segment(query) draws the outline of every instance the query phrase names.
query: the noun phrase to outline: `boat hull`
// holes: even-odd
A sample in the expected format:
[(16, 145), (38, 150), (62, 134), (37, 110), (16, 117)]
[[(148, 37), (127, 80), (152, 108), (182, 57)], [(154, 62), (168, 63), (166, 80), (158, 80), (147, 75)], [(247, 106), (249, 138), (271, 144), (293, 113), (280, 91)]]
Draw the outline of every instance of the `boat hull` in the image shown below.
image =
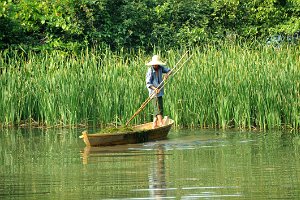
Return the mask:
[(152, 128), (152, 123), (149, 123), (135, 126), (131, 132), (118, 133), (108, 134), (89, 134), (85, 131), (83, 132), (81, 137), (87, 146), (108, 146), (117, 145), (130, 144), (141, 143), (151, 141), (166, 139), (169, 132), (174, 122), (173, 120), (169, 119), (168, 118), (168, 122), (163, 126), (156, 128)]

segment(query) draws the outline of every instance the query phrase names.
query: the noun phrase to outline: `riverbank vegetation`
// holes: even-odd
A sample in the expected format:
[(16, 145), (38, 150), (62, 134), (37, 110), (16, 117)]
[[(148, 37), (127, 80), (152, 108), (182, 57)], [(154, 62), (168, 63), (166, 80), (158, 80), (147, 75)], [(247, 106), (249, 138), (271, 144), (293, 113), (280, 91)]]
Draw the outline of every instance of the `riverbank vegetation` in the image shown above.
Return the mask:
[[(299, 55), (300, 5), (298, 0), (268, 0), (264, 1), (240, 0), (220, 0), (216, 1), (206, 0), (151, 0), (135, 1), (113, 0), (62, 0), (58, 1), (46, 0), (5, 0), (0, 3), (0, 127), (23, 126), (49, 127), (104, 126), (111, 124), (124, 124), (148, 96), (145, 84), (146, 62), (150, 60), (153, 54), (160, 54), (171, 68), (187, 50), (194, 56), (176, 76), (172, 78), (166, 87), (165, 106), (165, 113), (175, 120), (178, 126), (191, 127), (232, 128), (253, 129), (284, 128), (299, 129), (300, 119), (299, 90)], [(140, 123), (151, 121), (151, 107), (149, 104), (145, 110), (136, 117), (132, 123)]]
[[(172, 50), (154, 50), (172, 68), (184, 52), (189, 51), (189, 55), (193, 54), (191, 59), (176, 76), (172, 77), (166, 86), (165, 97), (165, 113), (175, 120), (176, 125), (184, 127), (261, 129), (276, 128), (283, 128), (300, 129), (300, 67), (299, 46), (282, 46), (278, 48), (256, 44), (248, 45), (229, 42), (219, 45), (210, 45)], [(150, 60), (152, 56), (142, 50), (134, 51), (112, 51), (108, 48), (103, 49), (87, 49), (76, 54), (65, 53), (52, 51), (37, 52), (31, 51), (20, 54), (19, 51), (1, 51), (0, 56), (1, 73), (0, 78), (0, 122), (2, 127), (15, 126), (68, 127), (95, 125), (99, 126), (111, 123), (124, 124), (146, 99), (148, 94), (145, 85), (146, 62)], [(132, 124), (151, 121), (152, 108), (150, 104), (132, 122)]]
[(0, 2), (0, 49), (10, 48), (28, 51), (60, 50), (65, 51), (79, 52), (88, 47), (108, 46), (113, 50), (124, 48), (142, 49), (151, 51), (154, 46), (160, 46), (176, 48), (186, 45), (192, 46), (207, 43), (215, 43), (231, 37), (246, 41), (259, 40), (265, 43), (270, 36), (281, 35), (281, 39), (291, 42), (299, 37), (300, 25), (300, 2), (296, 0), (266, 0), (262, 1), (244, 0), (150, 0), (135, 1), (115, 0), (61, 0), (57, 1), (49, 0), (5, 0)]

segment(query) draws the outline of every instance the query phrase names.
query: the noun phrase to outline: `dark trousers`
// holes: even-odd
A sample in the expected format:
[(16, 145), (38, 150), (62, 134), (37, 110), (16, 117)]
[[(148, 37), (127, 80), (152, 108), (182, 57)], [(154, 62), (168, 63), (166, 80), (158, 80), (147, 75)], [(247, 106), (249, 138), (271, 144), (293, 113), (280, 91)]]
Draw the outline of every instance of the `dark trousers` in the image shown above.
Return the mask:
[(153, 114), (155, 118), (157, 115), (162, 115), (163, 117), (163, 100), (162, 96), (160, 97), (154, 97), (152, 100), (154, 108), (154, 112)]

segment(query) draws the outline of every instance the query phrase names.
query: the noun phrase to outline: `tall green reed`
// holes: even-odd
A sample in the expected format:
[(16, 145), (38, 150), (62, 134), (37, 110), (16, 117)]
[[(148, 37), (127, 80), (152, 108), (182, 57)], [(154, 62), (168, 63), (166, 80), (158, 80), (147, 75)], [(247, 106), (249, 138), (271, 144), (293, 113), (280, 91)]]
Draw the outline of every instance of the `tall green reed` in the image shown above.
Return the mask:
[[(1, 71), (0, 82), (1, 86), (0, 99), (0, 122), (2, 126), (17, 125), (62, 126), (95, 125), (117, 124), (125, 123), (144, 101), (148, 95), (145, 85), (146, 62), (150, 60), (152, 55), (147, 54), (141, 50), (129, 52), (121, 51), (113, 52), (108, 49), (88, 49), (77, 55), (70, 55), (59, 52), (46, 52), (37, 54), (30, 52), (22, 55), (12, 52), (0, 52)], [(300, 77), (299, 47), (289, 47), (277, 49), (269, 47), (258, 47), (254, 48), (246, 45), (237, 45), (225, 44), (221, 46), (210, 45), (200, 48), (193, 48), (189, 49), (193, 57), (176, 76), (172, 77), (165, 87), (165, 113), (175, 120), (176, 124), (180, 126), (196, 127), (227, 128), (233, 127), (240, 128), (257, 128), (261, 129), (286, 127), (299, 129), (300, 121), (299, 83)], [(167, 61), (168, 66), (172, 68), (186, 50), (184, 48), (179, 50), (153, 51), (162, 55), (163, 59)], [(150, 103), (144, 111), (135, 118), (132, 123), (142, 123), (151, 120), (152, 107)]]
[(290, 47), (286, 49), (275, 49), (268, 47), (260, 47), (256, 49), (248, 47), (226, 45), (219, 48), (208, 46), (205, 50), (201, 51), (197, 49), (191, 50), (195, 55), (193, 61), (184, 70), (181, 77), (178, 78), (177, 91), (172, 88), (170, 90), (171, 95), (176, 94), (172, 101), (176, 100), (176, 104), (170, 110), (177, 120), (179, 124), (184, 124), (190, 126), (199, 125), (202, 127), (211, 127), (226, 128), (230, 127), (249, 128), (258, 128), (262, 129), (280, 127), (288, 127), (299, 128), (299, 115), (300, 111), (299, 98), (299, 79), (300, 81), (298, 47)]

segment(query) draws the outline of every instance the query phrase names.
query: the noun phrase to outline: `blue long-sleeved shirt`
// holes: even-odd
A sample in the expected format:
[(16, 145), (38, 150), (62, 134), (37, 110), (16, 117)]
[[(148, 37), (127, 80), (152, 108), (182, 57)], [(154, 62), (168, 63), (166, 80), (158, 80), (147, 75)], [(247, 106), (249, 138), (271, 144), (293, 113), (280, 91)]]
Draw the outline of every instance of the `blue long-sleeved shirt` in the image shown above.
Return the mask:
[[(152, 65), (148, 70), (146, 74), (146, 86), (149, 92), (149, 96), (155, 91), (149, 87), (153, 86), (157, 88), (159, 85), (163, 80), (162, 74), (164, 73), (168, 73), (170, 70), (169, 68), (162, 66), (161, 65), (158, 69), (158, 75), (157, 75), (155, 70)], [(164, 89), (163, 87), (157, 95), (157, 97), (163, 96), (164, 94)], [(163, 85), (162, 83), (161, 87)]]

